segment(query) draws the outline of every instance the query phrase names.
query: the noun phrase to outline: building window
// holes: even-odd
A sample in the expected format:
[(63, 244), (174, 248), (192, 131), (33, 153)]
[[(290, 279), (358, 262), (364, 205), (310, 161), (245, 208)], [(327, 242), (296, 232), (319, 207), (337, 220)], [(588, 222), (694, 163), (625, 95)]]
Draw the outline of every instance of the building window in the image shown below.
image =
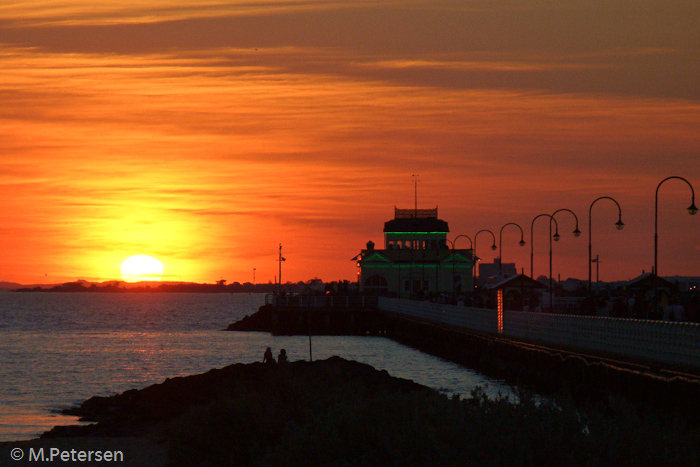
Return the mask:
[(388, 284), (387, 279), (380, 275), (373, 275), (364, 280), (364, 289), (368, 291), (388, 291)]

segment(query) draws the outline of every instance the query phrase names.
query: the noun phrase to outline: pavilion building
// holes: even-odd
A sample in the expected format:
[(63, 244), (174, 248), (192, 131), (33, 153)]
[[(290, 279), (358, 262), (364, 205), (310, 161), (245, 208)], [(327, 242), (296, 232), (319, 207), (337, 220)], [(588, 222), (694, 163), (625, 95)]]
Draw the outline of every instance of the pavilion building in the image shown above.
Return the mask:
[(455, 250), (453, 244), (448, 246), (447, 234), (449, 230), (448, 223), (438, 218), (438, 209), (399, 209), (395, 208), (394, 218), (384, 224), (384, 249), (377, 249), (372, 241), (368, 242), (366, 247), (356, 258), (359, 269), (359, 284), (362, 292), (388, 295), (402, 298), (417, 297), (425, 297), (433, 294), (466, 292), (473, 290), (473, 276), (472, 271), (475, 263), (473, 251), (469, 249)]

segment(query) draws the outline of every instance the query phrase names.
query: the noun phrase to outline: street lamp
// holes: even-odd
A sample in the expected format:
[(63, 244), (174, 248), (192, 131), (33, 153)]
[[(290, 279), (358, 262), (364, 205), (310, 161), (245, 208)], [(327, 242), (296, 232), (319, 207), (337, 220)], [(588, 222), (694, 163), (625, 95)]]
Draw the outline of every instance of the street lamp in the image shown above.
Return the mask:
[[(550, 219), (550, 234), (551, 232), (551, 221), (553, 221), (556, 214), (560, 212), (567, 212), (573, 215), (575, 219), (576, 223), (575, 228), (573, 232), (574, 237), (579, 237), (581, 234), (578, 224), (578, 218), (574, 212), (569, 209), (563, 208), (558, 210), (553, 213)], [(553, 289), (552, 256), (552, 249), (550, 245), (549, 258), (549, 273), (550, 295), (550, 306), (552, 310), (554, 310), (553, 299)], [(553, 239), (558, 242), (559, 237)]]
[(563, 208), (556, 211), (552, 214), (552, 220), (556, 214), (560, 212), (564, 211), (568, 212), (574, 216), (576, 224), (573, 233), (574, 237), (578, 237), (581, 235), (581, 231), (579, 229), (578, 219), (575, 213), (569, 209)]
[(655, 223), (654, 246), (654, 274), (658, 277), (659, 274), (658, 269), (658, 197), (659, 189), (663, 183), (671, 179), (678, 179), (687, 183), (691, 190), (691, 205), (686, 209), (690, 215), (697, 215), (698, 209), (695, 205), (694, 198), (694, 190), (691, 184), (684, 178), (677, 176), (671, 176), (661, 181), (656, 189), (655, 204)]
[(521, 239), (519, 244), (522, 248), (526, 244), (524, 240), (524, 233), (522, 227), (515, 223), (507, 223), (500, 229), (499, 238), (499, 248), (500, 254), (499, 271), (499, 275), (503, 276), (502, 275), (502, 263), (503, 265), (502, 256), (502, 234), (505, 227), (511, 225), (515, 226), (519, 228), (521, 233)]
[[(558, 241), (560, 237), (558, 233), (558, 224), (552, 215), (546, 214), (540, 214), (533, 219), (531, 223), (531, 262), (531, 274), (530, 278), (534, 280), (534, 224), (537, 219), (541, 217), (547, 217), (550, 219), (549, 228), (549, 242), (550, 264), (550, 277), (551, 275), (551, 261), (552, 243), (552, 239)], [(554, 236), (552, 235), (551, 228), (552, 221), (554, 222), (556, 230)], [(530, 303), (532, 303), (532, 295), (533, 289), (531, 289)], [(551, 289), (551, 280), (550, 282), (550, 291)], [(551, 294), (550, 296), (550, 303), (551, 301)]]
[(451, 243), (448, 239), (447, 241), (452, 245), (452, 268), (453, 270), (452, 275), (452, 279), (453, 295), (455, 291), (454, 288), (455, 266), (454, 261), (455, 263), (455, 248), (456, 242), (459, 238), (463, 237), (469, 240), (470, 242), (470, 248), (469, 248), (472, 252), (473, 255), (473, 246), (474, 244), (472, 240), (469, 236), (461, 234), (463, 235), (461, 235), (456, 236)]
[[(491, 248), (494, 252), (497, 248), (495, 241), (495, 236), (493, 232), (487, 229), (482, 229), (475, 234), (474, 239), (473, 245), (474, 255), (476, 259), (476, 254), (477, 238), (480, 233), (484, 232), (488, 232), (492, 236), (493, 242)], [(474, 269), (473, 274), (475, 280), (476, 277), (476, 267), (474, 267)]]
[[(592, 242), (591, 237), (592, 227), (591, 229), (592, 221), (592, 209), (595, 204), (596, 203), (601, 200), (606, 199), (613, 201), (617, 206), (618, 210), (618, 221), (614, 224), (618, 230), (622, 230), (624, 228), (624, 224), (621, 219), (621, 208), (618, 202), (611, 197), (604, 196), (598, 198), (592, 202), (589, 208), (588, 237), (589, 235), (588, 252), (588, 284), (589, 294), (592, 290), (592, 264), (594, 261), (592, 258)], [(597, 269), (599, 265), (598, 259), (596, 259)]]
[(474, 250), (473, 249), (473, 246), (474, 244), (472, 240), (469, 236), (465, 235), (461, 234), (463, 235), (459, 235), (452, 240), (453, 250), (457, 240), (457, 239), (462, 238), (467, 238), (470, 242), (470, 249)]
[[(531, 223), (531, 259), (531, 278), (534, 279), (534, 228), (534, 224), (537, 219), (541, 217), (550, 217), (550, 253), (551, 251), (551, 241), (553, 237), (557, 242), (560, 237), (558, 233), (558, 225), (555, 219), (551, 215), (547, 214), (540, 214), (533, 219)], [(551, 231), (551, 221), (554, 221), (556, 229), (554, 236), (552, 236)]]

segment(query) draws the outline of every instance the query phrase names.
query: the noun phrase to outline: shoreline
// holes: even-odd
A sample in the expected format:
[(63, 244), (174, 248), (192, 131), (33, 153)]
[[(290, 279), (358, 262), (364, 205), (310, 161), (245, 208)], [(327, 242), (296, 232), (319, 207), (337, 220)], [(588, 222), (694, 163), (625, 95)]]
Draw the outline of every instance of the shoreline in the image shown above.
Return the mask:
[(653, 407), (677, 413), (689, 419), (700, 419), (700, 376), (628, 362), (541, 345), (501, 338), (497, 336), (432, 324), (418, 320), (384, 313), (374, 308), (359, 310), (351, 309), (346, 313), (340, 313), (336, 310), (323, 308), (308, 310), (298, 307), (277, 307), (265, 304), (256, 312), (230, 324), (226, 330), (268, 332), (274, 334), (304, 335), (311, 330), (312, 335), (379, 335), (415, 349), (474, 370), (491, 378), (504, 381), (511, 386), (527, 388), (547, 396), (568, 396), (580, 401), (604, 401), (611, 396), (624, 398), (642, 407)]
[[(700, 429), (653, 410), (641, 411), (621, 400), (612, 400), (606, 405), (574, 405), (569, 399), (539, 400), (523, 392), (518, 403), (505, 399), (490, 399), (477, 389), (464, 399), (450, 398), (412, 381), (391, 376), (366, 364), (333, 357), (325, 360), (289, 362), (285, 364), (239, 363), (195, 375), (174, 378), (137, 390), (131, 390), (109, 397), (92, 397), (76, 407), (63, 411), (95, 422), (85, 427), (56, 427), (37, 440), (0, 443), (0, 465), (31, 465), (26, 460), (9, 462), (10, 449), (104, 450), (122, 450), (126, 465), (175, 466), (274, 465), (395, 465), (399, 466), (516, 465), (529, 458), (534, 465), (589, 465), (576, 460), (595, 459), (602, 465), (697, 465), (699, 458)], [(667, 458), (669, 445), (673, 446), (673, 457)]]

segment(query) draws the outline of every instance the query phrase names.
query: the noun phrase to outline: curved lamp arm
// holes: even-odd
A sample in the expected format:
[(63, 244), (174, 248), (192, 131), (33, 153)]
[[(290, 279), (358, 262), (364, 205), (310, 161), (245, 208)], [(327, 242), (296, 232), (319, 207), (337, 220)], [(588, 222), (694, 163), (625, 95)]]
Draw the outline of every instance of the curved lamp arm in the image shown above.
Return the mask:
[(552, 215), (546, 214), (540, 214), (533, 219), (531, 223), (531, 243), (530, 241), (531, 249), (531, 275), (530, 277), (534, 279), (533, 275), (534, 265), (534, 224), (537, 219), (541, 217), (550, 217), (550, 236), (551, 234), (551, 222), (553, 221), (555, 225), (555, 233), (552, 238), (558, 239), (560, 237), (558, 233), (558, 224), (556, 220)]
[(691, 205), (686, 209), (691, 216), (697, 214), (698, 210), (695, 204), (694, 190), (689, 181), (682, 177), (678, 176), (672, 176), (666, 178), (659, 183), (656, 189), (655, 200), (655, 224), (654, 247), (654, 274), (658, 275), (658, 195), (661, 185), (665, 182), (672, 179), (678, 179), (687, 183), (691, 190)]
[(497, 249), (495, 236), (493, 232), (487, 229), (482, 229), (475, 234), (474, 239), (474, 250), (476, 250), (476, 241), (479, 234), (483, 232), (487, 232), (492, 235), (493, 242), (491, 247), (492, 251)]
[(502, 262), (503, 264), (502, 257), (502, 237), (503, 231), (506, 227), (510, 225), (518, 227), (521, 233), (521, 239), (519, 243), (521, 247), (525, 245), (523, 228), (516, 223), (508, 223), (503, 225), (499, 233), (499, 244), (500, 258), (501, 260), (499, 264), (499, 274), (502, 273)]
[[(573, 232), (574, 237), (578, 237), (582, 234), (581, 233), (580, 229), (579, 231), (578, 218), (574, 212), (569, 209), (563, 208), (556, 211), (551, 215), (551, 219), (554, 220), (554, 217), (557, 213), (562, 212), (568, 212), (574, 216), (576, 224), (575, 229)], [(555, 242), (559, 240), (558, 236), (557, 238), (554, 238)]]
[(618, 209), (618, 221), (614, 224), (618, 230), (622, 230), (625, 224), (623, 223), (621, 218), (622, 212), (620, 205), (614, 198), (607, 196), (603, 196), (594, 200), (589, 207), (588, 228), (588, 235), (589, 239), (588, 250), (588, 288), (590, 293), (592, 289), (592, 239), (591, 235), (592, 229), (592, 207), (599, 201), (605, 199), (610, 200), (615, 203)]

